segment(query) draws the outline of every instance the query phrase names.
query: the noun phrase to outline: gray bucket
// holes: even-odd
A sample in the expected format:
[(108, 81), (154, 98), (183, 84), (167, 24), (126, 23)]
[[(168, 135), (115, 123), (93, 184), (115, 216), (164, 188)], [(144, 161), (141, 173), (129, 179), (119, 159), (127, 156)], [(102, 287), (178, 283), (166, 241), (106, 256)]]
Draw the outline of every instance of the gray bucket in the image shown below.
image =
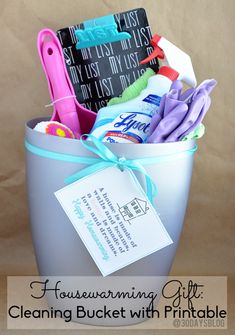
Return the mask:
[[(54, 192), (64, 187), (64, 178), (87, 166), (68, 162), (58, 161), (38, 156), (26, 150), (26, 170), (28, 197), (31, 227), (33, 241), (39, 273), (42, 276), (89, 276), (92, 288), (99, 288), (106, 279), (102, 277), (97, 267), (56, 198)], [(155, 200), (155, 207), (161, 219), (173, 242), (174, 243), (114, 273), (112, 277), (119, 276), (123, 278), (129, 276), (136, 279), (143, 275), (142, 285), (146, 288), (153, 287), (157, 291), (162, 283), (157, 282), (153, 285), (148, 276), (167, 276), (171, 268), (181, 233), (187, 204), (192, 172), (194, 155), (185, 154), (180, 158), (154, 165), (148, 165), (144, 167), (157, 184), (158, 194)], [(48, 120), (46, 117), (29, 121), (26, 125), (26, 139), (28, 143), (43, 149), (60, 153), (83, 156), (95, 156), (83, 147), (79, 140), (67, 139), (43, 134), (32, 129), (38, 122)], [(133, 159), (173, 154), (192, 149), (196, 145), (194, 140), (182, 142), (153, 144), (106, 144), (117, 156)], [(111, 326), (134, 324), (142, 321), (146, 318), (135, 320), (129, 318), (123, 319), (103, 320), (98, 318), (77, 320), (75, 316), (74, 321), (87, 324)], [(123, 281), (113, 280), (110, 285), (113, 290), (123, 290)], [(144, 186), (143, 177), (137, 174), (140, 183)], [(53, 306), (59, 303), (52, 300), (48, 304)], [(91, 276), (98, 276), (99, 280), (95, 277), (92, 281)], [(99, 299), (95, 302), (100, 305)], [(132, 282), (130, 287), (136, 284)], [(136, 308), (142, 307), (139, 304)], [(89, 300), (84, 303), (89, 304)]]

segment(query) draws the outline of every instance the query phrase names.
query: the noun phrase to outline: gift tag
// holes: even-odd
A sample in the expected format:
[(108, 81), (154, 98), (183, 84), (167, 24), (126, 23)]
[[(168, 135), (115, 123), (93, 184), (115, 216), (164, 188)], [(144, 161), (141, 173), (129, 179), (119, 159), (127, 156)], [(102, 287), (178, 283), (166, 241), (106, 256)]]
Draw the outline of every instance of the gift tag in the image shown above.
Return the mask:
[(104, 277), (144, 257), (173, 243), (158, 215), (132, 171), (128, 169), (122, 171), (116, 167), (109, 167), (85, 177), (55, 192), (55, 195), (89, 252)]

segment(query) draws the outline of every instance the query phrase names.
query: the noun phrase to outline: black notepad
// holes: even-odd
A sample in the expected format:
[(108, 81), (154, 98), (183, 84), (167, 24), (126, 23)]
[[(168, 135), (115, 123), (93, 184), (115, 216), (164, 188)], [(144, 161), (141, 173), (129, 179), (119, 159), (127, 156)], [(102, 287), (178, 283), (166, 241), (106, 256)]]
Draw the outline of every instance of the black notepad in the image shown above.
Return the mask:
[(140, 8), (112, 15), (115, 21), (119, 32), (126, 32), (130, 34), (131, 38), (120, 41), (97, 45), (81, 49), (76, 49), (76, 44), (78, 40), (75, 33), (76, 29), (84, 29), (84, 23), (57, 30), (57, 35), (61, 43), (68, 72), (78, 101), (87, 108), (94, 111), (98, 111), (102, 107), (106, 106), (107, 102), (113, 97), (119, 96), (123, 91), (127, 87), (135, 81), (145, 71), (148, 66), (157, 71), (158, 69), (158, 63), (156, 59), (147, 65), (140, 65), (139, 61), (147, 57), (153, 50), (149, 43), (152, 36), (144, 8)]

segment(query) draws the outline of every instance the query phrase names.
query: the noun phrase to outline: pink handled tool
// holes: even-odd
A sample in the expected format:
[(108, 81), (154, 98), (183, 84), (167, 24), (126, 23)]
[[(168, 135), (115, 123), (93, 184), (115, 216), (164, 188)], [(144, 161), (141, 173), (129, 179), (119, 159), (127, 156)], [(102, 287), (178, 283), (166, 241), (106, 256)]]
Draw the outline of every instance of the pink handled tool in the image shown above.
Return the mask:
[(96, 115), (95, 113), (83, 107), (77, 102), (74, 90), (68, 75), (64, 61), (63, 52), (59, 41), (55, 33), (49, 29), (44, 29), (39, 32), (38, 36), (37, 45), (40, 59), (47, 79), (49, 91), (53, 106), (53, 113), (51, 121), (58, 121), (71, 129), (76, 138), (80, 138), (81, 134), (85, 133), (89, 133), (95, 121)]

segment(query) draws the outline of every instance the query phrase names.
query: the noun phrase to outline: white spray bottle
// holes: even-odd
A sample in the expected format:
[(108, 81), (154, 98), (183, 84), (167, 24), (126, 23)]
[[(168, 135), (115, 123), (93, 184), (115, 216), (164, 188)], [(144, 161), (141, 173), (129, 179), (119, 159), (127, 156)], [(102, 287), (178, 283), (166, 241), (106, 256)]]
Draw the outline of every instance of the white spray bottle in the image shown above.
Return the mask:
[(190, 56), (184, 52), (172, 43), (165, 38), (155, 34), (150, 41), (150, 43), (154, 49), (152, 53), (146, 58), (139, 63), (141, 64), (145, 64), (149, 62), (155, 58), (161, 59), (161, 64), (172, 68), (179, 73), (178, 79), (183, 81), (187, 84), (192, 87), (196, 87), (197, 83)]

